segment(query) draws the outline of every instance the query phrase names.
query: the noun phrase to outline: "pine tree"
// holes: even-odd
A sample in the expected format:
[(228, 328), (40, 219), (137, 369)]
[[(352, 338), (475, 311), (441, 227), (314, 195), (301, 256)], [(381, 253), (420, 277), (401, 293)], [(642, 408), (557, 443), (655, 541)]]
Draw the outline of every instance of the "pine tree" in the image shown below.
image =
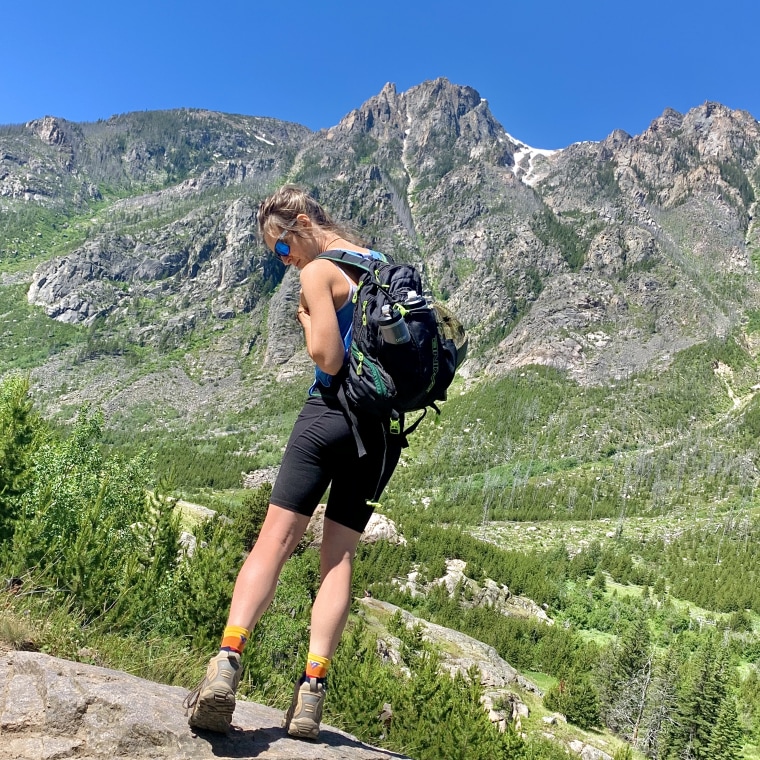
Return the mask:
[(32, 475), (32, 455), (39, 442), (43, 427), (40, 419), (34, 410), (29, 393), (29, 379), (11, 375), (0, 384), (0, 545), (11, 538), (19, 510), (21, 496), (30, 484)]
[(482, 691), (479, 672), (474, 668), (465, 675), (458, 673), (453, 676), (441, 671), (439, 656), (421, 637), (418, 629), (401, 630), (397, 625), (396, 630), (403, 643), (402, 654), (410, 673), (409, 677), (392, 680), (390, 693), (386, 700), (391, 704), (393, 715), (388, 732), (388, 744), (420, 760), (493, 760), (497, 758), (520, 760), (523, 756), (523, 741), (510, 729), (501, 734), (490, 721), (480, 702)]
[(266, 483), (248, 492), (243, 497), (240, 507), (234, 509), (231, 516), (235, 521), (236, 526), (241, 535), (245, 550), (250, 551), (258, 536), (267, 512), (272, 489), (271, 484)]
[[(377, 641), (368, 632), (364, 619), (349, 623), (330, 669), (329, 684), (329, 697), (326, 701), (326, 720), (341, 720), (342, 727), (365, 740), (376, 744), (386, 738), (396, 707), (390, 700), (396, 676), (391, 666), (382, 662), (376, 653)], [(378, 718), (386, 703), (390, 706), (384, 723)]]
[[(129, 619), (135, 625), (145, 625), (149, 620), (151, 628), (171, 633), (177, 632), (173, 606), (173, 596), (180, 562), (183, 555), (180, 546), (180, 516), (175, 507), (176, 501), (160, 493), (149, 494), (144, 519), (133, 527), (141, 539), (133, 555), (134, 561), (125, 563), (122, 582), (127, 593), (123, 594), (110, 612), (110, 617), (115, 620)], [(164, 492), (167, 484), (159, 484), (159, 491)]]
[(643, 717), (647, 709), (649, 689), (652, 681), (652, 671), (654, 654), (648, 622), (643, 612), (638, 611), (637, 615), (624, 632), (619, 642), (608, 651), (600, 667), (600, 685), (601, 711), (606, 725), (634, 744), (638, 741)]
[(680, 678), (676, 711), (672, 727), (668, 732), (664, 744), (666, 758), (678, 758), (685, 756), (698, 760), (710, 760), (711, 756), (708, 750), (714, 726), (726, 693), (728, 677), (728, 657), (725, 649), (714, 634), (702, 643), (690, 662), (685, 663)]
[(677, 698), (676, 694), (680, 653), (676, 647), (670, 647), (662, 657), (654, 659), (652, 681), (649, 690), (648, 697), (638, 734), (636, 746), (650, 757), (664, 757), (662, 750), (667, 732), (676, 713)]
[(585, 730), (598, 725), (600, 716), (599, 699), (597, 694), (588, 677), (578, 673), (571, 673), (548, 691), (544, 698), (544, 703), (547, 708), (564, 714), (570, 722)]
[(179, 627), (192, 634), (192, 644), (200, 650), (209, 649), (218, 644), (223, 620), (230, 603), (236, 575), (240, 565), (242, 548), (238, 537), (233, 535), (226, 524), (217, 518), (198, 527), (195, 532), (198, 544), (206, 543), (202, 550), (197, 550), (181, 567), (177, 585), (176, 614)]
[(748, 737), (756, 743), (760, 737), (760, 671), (757, 666), (752, 666), (746, 676), (740, 683), (738, 689), (738, 702), (741, 723)]
[(625, 631), (622, 637), (616, 665), (617, 675), (621, 681), (627, 681), (635, 677), (647, 667), (651, 654), (651, 635), (647, 619), (642, 612), (638, 611), (635, 618)]
[(733, 693), (729, 692), (722, 701), (721, 708), (711, 734), (706, 755), (711, 760), (739, 760), (742, 755), (742, 733), (738, 718), (735, 699)]

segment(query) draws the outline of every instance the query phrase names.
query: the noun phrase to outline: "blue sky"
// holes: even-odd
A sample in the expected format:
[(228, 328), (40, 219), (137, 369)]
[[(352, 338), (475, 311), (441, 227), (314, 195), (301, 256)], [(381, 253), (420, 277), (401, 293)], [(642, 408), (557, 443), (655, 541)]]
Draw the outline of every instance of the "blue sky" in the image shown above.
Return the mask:
[(580, 140), (601, 140), (616, 127), (637, 135), (668, 106), (684, 112), (708, 100), (745, 110), (760, 120), (759, 4), (754, 0), (641, 0), (627, 3), (493, 0), (478, 2), (414, 0), (289, 2), (169, 0), (80, 0), (7, 1), (0, 13), (0, 124), (18, 123), (50, 114), (76, 121), (90, 121), (129, 111), (188, 107), (285, 119), (317, 129), (331, 126), (391, 81), (401, 91), (438, 76), (476, 89), (489, 103), (493, 114), (510, 134), (536, 148), (559, 148)]

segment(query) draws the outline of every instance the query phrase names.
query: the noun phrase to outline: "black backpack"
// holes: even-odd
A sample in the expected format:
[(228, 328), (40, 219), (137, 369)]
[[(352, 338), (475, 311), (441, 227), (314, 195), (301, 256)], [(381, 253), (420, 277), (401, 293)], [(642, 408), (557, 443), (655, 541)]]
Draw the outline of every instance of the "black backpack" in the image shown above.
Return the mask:
[[(412, 265), (394, 263), (389, 257), (373, 252), (370, 256), (344, 250), (329, 250), (318, 257), (359, 269), (362, 273), (353, 297), (354, 305), (352, 335), (347, 365), (344, 369), (338, 397), (344, 396), (350, 411), (389, 418), (391, 431), (405, 436), (416, 428), (429, 407), (440, 413), (435, 402), (444, 400), (457, 369), (466, 357), (467, 339), (462, 324), (442, 306), (424, 297), (420, 272)], [(403, 413), (423, 410), (423, 415), (409, 428), (403, 429)], [(361, 456), (364, 448), (357, 437)]]

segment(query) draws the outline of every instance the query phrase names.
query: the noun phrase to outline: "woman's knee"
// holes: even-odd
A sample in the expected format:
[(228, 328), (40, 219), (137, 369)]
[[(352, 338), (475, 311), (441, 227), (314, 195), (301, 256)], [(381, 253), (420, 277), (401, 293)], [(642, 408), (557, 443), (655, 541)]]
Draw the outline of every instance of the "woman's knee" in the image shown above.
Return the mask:
[(265, 518), (253, 549), (273, 551), (289, 556), (296, 547), (308, 525), (309, 517), (275, 505), (270, 504)]

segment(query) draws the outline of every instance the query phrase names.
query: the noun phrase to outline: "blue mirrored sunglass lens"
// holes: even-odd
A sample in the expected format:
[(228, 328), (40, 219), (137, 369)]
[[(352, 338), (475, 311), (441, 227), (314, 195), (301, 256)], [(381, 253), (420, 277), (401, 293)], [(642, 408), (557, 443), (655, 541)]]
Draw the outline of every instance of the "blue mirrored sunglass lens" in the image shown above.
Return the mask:
[(278, 255), (282, 257), (289, 256), (290, 252), (290, 248), (288, 244), (281, 240), (277, 240), (274, 247), (274, 252)]

